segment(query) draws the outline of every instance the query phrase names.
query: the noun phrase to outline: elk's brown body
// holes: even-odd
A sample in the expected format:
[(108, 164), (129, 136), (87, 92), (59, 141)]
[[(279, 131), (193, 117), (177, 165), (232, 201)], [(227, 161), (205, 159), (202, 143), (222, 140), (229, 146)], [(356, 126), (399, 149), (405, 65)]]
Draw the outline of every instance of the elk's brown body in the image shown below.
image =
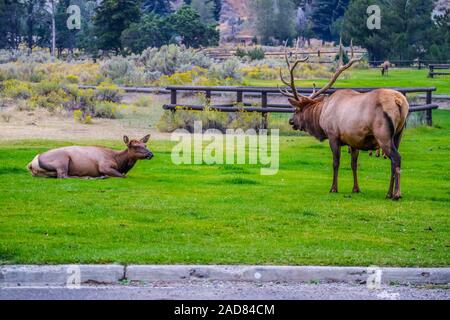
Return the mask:
[(329, 89), (343, 71), (347, 69), (359, 59), (353, 59), (353, 48), (352, 53), (352, 59), (345, 65), (339, 66), (329, 83), (318, 91), (308, 96), (301, 95), (296, 90), (293, 78), (294, 68), (306, 59), (298, 60), (292, 65), (286, 55), (286, 60), (292, 77), (290, 82), (285, 81), (280, 73), (282, 82), (292, 88), (292, 93), (281, 89), (281, 93), (288, 97), (291, 105), (295, 107), (295, 114), (289, 121), (295, 130), (301, 130), (307, 132), (321, 141), (328, 139), (333, 155), (333, 166), (334, 172), (332, 186), (330, 192), (338, 192), (338, 172), (342, 146), (348, 145), (352, 159), (351, 163), (354, 180), (353, 192), (360, 192), (357, 176), (357, 161), (360, 150), (374, 150), (381, 148), (385, 155), (391, 159), (391, 180), (387, 197), (398, 200), (401, 196), (400, 187), (400, 171), (401, 159), (398, 149), (402, 133), (405, 125), (409, 107), (407, 100), (400, 92), (388, 89), (379, 89), (364, 93), (360, 93), (353, 90), (338, 90), (329, 96), (322, 95)]
[(108, 148), (91, 146), (73, 146), (54, 149), (48, 151), (35, 157), (28, 167), (33, 176), (65, 178), (70, 177), (90, 177), (94, 178), (103, 177), (125, 177), (126, 173), (133, 168), (138, 159), (151, 159), (154, 155), (145, 145), (149, 138), (149, 135), (140, 140), (129, 140), (127, 136), (124, 137), (124, 141), (128, 148), (119, 152)]
[(381, 63), (380, 69), (381, 67), (381, 72), (382, 76), (388, 76), (389, 71), (390, 63), (389, 61), (384, 61), (382, 65)]

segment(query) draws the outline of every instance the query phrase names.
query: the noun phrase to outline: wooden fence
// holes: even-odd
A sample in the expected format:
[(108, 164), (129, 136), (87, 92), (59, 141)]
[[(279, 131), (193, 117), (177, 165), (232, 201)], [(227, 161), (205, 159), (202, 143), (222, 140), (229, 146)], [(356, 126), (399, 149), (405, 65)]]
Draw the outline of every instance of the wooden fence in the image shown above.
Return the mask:
[[(450, 64), (429, 64), (429, 77), (433, 79), (434, 75), (450, 75)], [(436, 69), (441, 70), (448, 70), (446, 71), (437, 71), (437, 72), (435, 71)]]

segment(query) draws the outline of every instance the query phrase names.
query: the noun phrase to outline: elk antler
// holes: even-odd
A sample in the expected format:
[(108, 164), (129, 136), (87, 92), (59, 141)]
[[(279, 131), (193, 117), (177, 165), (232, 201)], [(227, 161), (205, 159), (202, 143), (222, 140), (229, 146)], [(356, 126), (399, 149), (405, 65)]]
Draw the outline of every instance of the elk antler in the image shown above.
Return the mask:
[(278, 88), (281, 94), (290, 98), (293, 98), (298, 101), (300, 100), (300, 97), (306, 97), (298, 93), (295, 86), (294, 75), (295, 68), (299, 65), (297, 64), (307, 61), (309, 58), (309, 56), (305, 56), (307, 57), (301, 59), (297, 59), (298, 43), (298, 41), (297, 41), (295, 57), (296, 60), (295, 60), (292, 65), (291, 62), (288, 56), (287, 51), (287, 42), (286, 40), (285, 49), (285, 58), (286, 62), (290, 75), (290, 83), (285, 80), (282, 74), (282, 72), (281, 67), (279, 71), (280, 73), (280, 78), (283, 83), (287, 86), (291, 88), (292, 92), (292, 94), (287, 91), (289, 90)]
[(352, 39), (350, 45), (351, 54), (351, 58), (349, 62), (347, 64), (343, 65), (343, 52), (342, 39), (340, 40), (340, 44), (339, 51), (340, 49), (339, 64), (335, 73), (327, 84), (316, 92), (313, 92), (308, 98), (313, 99), (327, 91), (336, 81), (342, 72), (349, 68), (356, 62), (361, 61), (362, 57), (358, 58), (354, 58), (354, 52), (353, 48)]

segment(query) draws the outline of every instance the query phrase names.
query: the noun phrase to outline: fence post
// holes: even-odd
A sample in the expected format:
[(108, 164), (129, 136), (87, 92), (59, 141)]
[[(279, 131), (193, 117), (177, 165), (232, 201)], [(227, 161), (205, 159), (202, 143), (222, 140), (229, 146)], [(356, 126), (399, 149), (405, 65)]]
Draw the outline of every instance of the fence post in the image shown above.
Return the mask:
[(239, 104), (243, 102), (243, 92), (241, 91), (237, 91), (237, 104)]
[(177, 104), (177, 90), (175, 89), (170, 89), (171, 93), (171, 104)]
[[(432, 111), (433, 110), (429, 109), (427, 110), (426, 111), (426, 122), (428, 126), (432, 126)], [(431, 91), (427, 91), (426, 96), (426, 104), (432, 104), (432, 91), (430, 90)]]
[[(176, 106), (177, 102), (177, 90), (172, 88), (171, 90), (170, 88), (170, 93), (171, 99), (170, 97), (171, 104)], [(176, 110), (176, 108), (175, 108), (171, 110), (172, 112), (172, 114), (174, 114)]]
[(205, 96), (208, 101), (208, 103), (210, 102), (211, 98), (211, 90), (206, 90), (205, 92)]
[(434, 77), (434, 66), (430, 65), (429, 66), (429, 77), (432, 78)]
[[(267, 102), (268, 104), (267, 97), (267, 92), (261, 92), (261, 97), (262, 101), (261, 105), (263, 109), (266, 108), (267, 108)], [(268, 129), (268, 119), (267, 112), (263, 112), (262, 114), (263, 118), (263, 129)]]

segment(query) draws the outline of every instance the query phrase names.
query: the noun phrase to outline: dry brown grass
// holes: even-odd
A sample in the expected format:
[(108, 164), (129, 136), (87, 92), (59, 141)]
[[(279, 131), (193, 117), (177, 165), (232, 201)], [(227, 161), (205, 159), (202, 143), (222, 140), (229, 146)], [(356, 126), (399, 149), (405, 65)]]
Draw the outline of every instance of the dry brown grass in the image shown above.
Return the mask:
[[(161, 107), (167, 97), (160, 96), (156, 97), (153, 105), (149, 107), (133, 107), (132, 104), (137, 96), (129, 96), (125, 97), (125, 102), (131, 106), (125, 111), (123, 119), (93, 119), (92, 123), (84, 124), (75, 121), (71, 113), (58, 113), (52, 114), (44, 109), (36, 109), (32, 111), (18, 111), (12, 104), (5, 107), (0, 107), (0, 115), (8, 115), (0, 118), (0, 140), (13, 140), (40, 139), (73, 141), (90, 140), (94, 139), (99, 140), (113, 140), (120, 139), (125, 134), (134, 137), (139, 137), (151, 133), (153, 139), (168, 139), (169, 135), (165, 133), (161, 133), (156, 129), (155, 125), (159, 118), (162, 111)], [(6, 122), (4, 118), (8, 118)]]

